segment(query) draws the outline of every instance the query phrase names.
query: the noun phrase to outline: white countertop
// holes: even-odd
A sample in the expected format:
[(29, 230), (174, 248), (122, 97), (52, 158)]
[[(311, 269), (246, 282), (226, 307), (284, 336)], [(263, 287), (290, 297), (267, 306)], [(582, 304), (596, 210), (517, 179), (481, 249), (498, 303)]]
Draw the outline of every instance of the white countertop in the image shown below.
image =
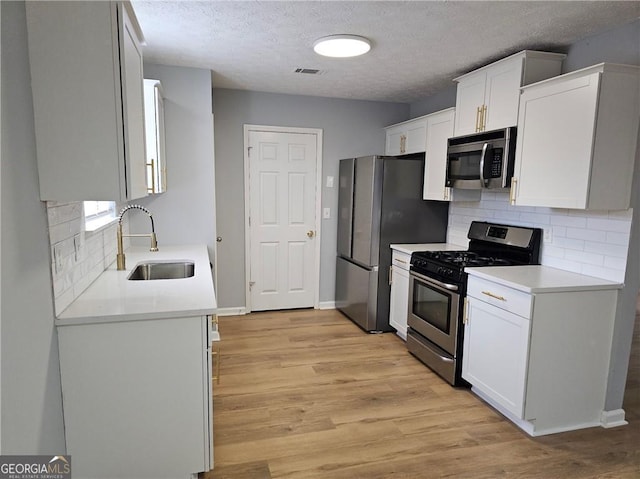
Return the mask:
[(589, 276), (541, 265), (527, 265), (521, 266), (473, 267), (468, 267), (464, 270), (470, 275), (489, 280), (528, 293), (558, 292), (615, 289), (621, 289), (623, 284), (595, 277)]
[(391, 244), (390, 247), (392, 249), (403, 252), (407, 254), (411, 254), (415, 252), (424, 251), (450, 251), (467, 250), (467, 247), (462, 246), (449, 243), (430, 243), (426, 244)]
[[(73, 302), (56, 319), (57, 326), (150, 319), (161, 319), (214, 314), (217, 307), (208, 253), (206, 245), (165, 246), (161, 245), (158, 252), (150, 252), (148, 248), (132, 247), (125, 251), (126, 259), (126, 271), (117, 271), (115, 262), (106, 270)], [(139, 262), (162, 260), (193, 261), (195, 265), (194, 276), (189, 278), (158, 280), (127, 280), (128, 276)]]

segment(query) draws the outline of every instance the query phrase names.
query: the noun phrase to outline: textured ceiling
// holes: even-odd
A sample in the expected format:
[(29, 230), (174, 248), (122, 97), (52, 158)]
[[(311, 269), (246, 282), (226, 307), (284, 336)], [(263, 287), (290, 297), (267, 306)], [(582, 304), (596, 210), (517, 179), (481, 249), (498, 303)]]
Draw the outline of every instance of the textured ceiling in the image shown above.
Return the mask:
[[(579, 39), (631, 22), (640, 17), (640, 2), (572, 1), (411, 1), (405, 2), (387, 1), (132, 1), (146, 39), (143, 51), (146, 60), (156, 63), (212, 69), (214, 87), (378, 101), (410, 102), (422, 99), (450, 85), (452, 78), (520, 50), (531, 49), (565, 52), (569, 45)], [(345, 33), (365, 36), (372, 41), (372, 50), (366, 56), (349, 59), (331, 59), (316, 55), (311, 48), (318, 37)], [(322, 70), (318, 75), (294, 73), (297, 67)]]

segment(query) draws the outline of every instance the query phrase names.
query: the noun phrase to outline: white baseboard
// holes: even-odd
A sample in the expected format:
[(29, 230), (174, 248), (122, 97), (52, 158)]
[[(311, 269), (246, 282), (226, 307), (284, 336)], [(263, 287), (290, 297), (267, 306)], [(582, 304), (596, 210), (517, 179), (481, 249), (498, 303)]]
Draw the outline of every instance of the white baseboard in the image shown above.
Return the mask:
[(627, 425), (628, 423), (625, 419), (625, 411), (622, 409), (616, 409), (618, 410), (606, 411), (602, 411), (601, 418), (601, 423), (602, 427), (607, 428), (611, 428), (619, 426)]
[(335, 303), (335, 301), (327, 301), (323, 302), (319, 302), (318, 307), (318, 309), (323, 310), (331, 309), (335, 309), (336, 308)]
[(217, 316), (228, 316), (243, 315), (247, 314), (246, 309), (246, 307), (231, 307), (229, 308), (218, 308), (216, 312)]

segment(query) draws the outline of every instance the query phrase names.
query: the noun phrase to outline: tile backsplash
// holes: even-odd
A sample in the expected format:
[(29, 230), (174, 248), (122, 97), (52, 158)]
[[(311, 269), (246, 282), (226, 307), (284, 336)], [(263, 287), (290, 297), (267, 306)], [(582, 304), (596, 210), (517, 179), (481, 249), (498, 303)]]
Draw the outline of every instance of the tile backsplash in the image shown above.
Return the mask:
[(54, 294), (55, 311), (57, 316), (92, 283), (116, 258), (116, 231), (117, 223), (112, 223), (96, 231), (90, 232), (84, 231), (83, 202), (56, 202), (48, 201), (47, 210), (52, 265), (51, 266)]
[(629, 243), (632, 217), (632, 210), (616, 211), (593, 211), (539, 207), (510, 206), (508, 192), (482, 191), (481, 202), (451, 202), (449, 212), (449, 224), (446, 241), (464, 246), (468, 244), (467, 234), (471, 220), (478, 220), (542, 228), (545, 232), (541, 252), (541, 264), (588, 275), (620, 282), (624, 281)]

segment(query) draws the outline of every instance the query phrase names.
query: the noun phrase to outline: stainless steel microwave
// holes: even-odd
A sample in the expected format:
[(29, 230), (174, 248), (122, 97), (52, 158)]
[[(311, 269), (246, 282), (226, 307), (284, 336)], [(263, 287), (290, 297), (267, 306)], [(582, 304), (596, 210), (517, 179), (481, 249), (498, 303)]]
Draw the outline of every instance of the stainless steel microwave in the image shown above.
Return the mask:
[(514, 164), (516, 136), (516, 127), (510, 127), (503, 129), (450, 138), (448, 139), (446, 181), (446, 186), (455, 188), (468, 189), (481, 189), (486, 188), (493, 189), (506, 188), (510, 187)]

